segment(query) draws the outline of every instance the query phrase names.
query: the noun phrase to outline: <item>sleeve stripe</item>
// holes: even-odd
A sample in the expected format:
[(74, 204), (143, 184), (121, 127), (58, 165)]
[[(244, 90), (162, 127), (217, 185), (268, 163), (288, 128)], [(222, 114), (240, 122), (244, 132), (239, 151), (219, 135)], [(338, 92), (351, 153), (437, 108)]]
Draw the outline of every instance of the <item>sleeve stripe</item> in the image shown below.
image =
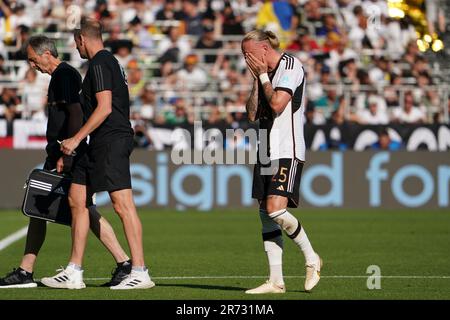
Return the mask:
[(94, 72), (97, 84), (97, 88), (95, 88), (99, 91), (102, 91), (104, 88), (104, 84), (102, 70), (101, 65), (95, 65), (94, 68)]
[(104, 83), (103, 74), (101, 65), (99, 65), (98, 68), (99, 68), (99, 72), (100, 76), (102, 89), (103, 89), (105, 88)]
[(94, 75), (96, 87), (95, 89), (98, 90), (99, 88), (99, 78), (97, 72), (97, 66), (93, 66)]

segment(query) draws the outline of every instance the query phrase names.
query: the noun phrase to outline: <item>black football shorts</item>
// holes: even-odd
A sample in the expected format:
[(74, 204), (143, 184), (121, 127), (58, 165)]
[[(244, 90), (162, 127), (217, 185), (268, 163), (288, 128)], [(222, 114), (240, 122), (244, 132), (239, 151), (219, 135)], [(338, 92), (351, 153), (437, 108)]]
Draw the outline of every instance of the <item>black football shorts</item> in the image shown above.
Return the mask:
[(94, 148), (88, 148), (89, 168), (88, 178), (92, 192), (106, 191), (111, 192), (126, 189), (131, 189), (130, 156), (133, 150), (133, 137), (125, 137), (123, 138), (119, 138), (107, 143), (99, 145)]
[[(282, 158), (282, 159), (273, 160), (270, 164), (266, 165), (259, 163), (255, 164), (253, 178), (252, 197), (259, 200), (264, 200), (270, 195), (278, 195), (288, 198), (288, 207), (294, 208), (298, 207), (299, 201), (300, 183), (303, 166), (303, 162), (297, 159)], [(271, 168), (268, 175), (261, 171), (262, 169), (266, 169)]]

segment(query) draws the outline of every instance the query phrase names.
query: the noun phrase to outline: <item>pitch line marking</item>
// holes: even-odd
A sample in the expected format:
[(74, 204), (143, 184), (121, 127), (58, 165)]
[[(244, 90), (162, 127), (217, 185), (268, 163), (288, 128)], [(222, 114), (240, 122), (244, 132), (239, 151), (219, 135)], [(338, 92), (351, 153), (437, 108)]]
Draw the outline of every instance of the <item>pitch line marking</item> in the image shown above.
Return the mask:
[(0, 251), (1, 251), (9, 246), (15, 242), (26, 236), (28, 230), (28, 226), (26, 226), (13, 233), (1, 240), (0, 241)]
[[(207, 279), (263, 279), (268, 277), (266, 276), (162, 276), (160, 277), (152, 277), (152, 279), (157, 280), (184, 280)], [(450, 279), (450, 276), (380, 276), (380, 278), (393, 279)], [(356, 279), (361, 278), (366, 279), (370, 276), (372, 278), (376, 277), (368, 275), (366, 276), (358, 275), (333, 275), (329, 276), (320, 276), (325, 279), (328, 278), (344, 279), (349, 278), (349, 279), (356, 278)], [(110, 278), (84, 278), (84, 280), (89, 281), (101, 281), (110, 280)], [(284, 276), (284, 278), (305, 278), (305, 276), (300, 276), (295, 275), (291, 276)], [(40, 278), (35, 280), (40, 281)]]

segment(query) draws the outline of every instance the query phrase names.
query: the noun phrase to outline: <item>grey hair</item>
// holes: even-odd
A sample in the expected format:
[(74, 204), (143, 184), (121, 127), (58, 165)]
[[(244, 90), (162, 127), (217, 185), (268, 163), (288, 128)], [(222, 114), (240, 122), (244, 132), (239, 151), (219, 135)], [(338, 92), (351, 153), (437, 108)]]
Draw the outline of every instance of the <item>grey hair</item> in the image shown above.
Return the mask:
[(36, 54), (41, 55), (46, 51), (48, 50), (51, 54), (53, 57), (57, 58), (58, 54), (56, 46), (54, 40), (51, 39), (43, 35), (34, 35), (36, 36), (32, 36), (28, 39), (27, 46), (31, 46), (36, 53)]

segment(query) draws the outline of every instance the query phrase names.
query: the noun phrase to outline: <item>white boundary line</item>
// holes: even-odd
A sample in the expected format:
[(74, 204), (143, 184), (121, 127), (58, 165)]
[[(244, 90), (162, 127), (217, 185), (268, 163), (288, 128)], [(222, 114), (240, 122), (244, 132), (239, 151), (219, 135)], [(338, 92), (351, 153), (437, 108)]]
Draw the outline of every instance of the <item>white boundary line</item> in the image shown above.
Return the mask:
[(19, 240), (25, 236), (26, 236), (28, 230), (28, 226), (26, 226), (13, 233), (0, 241), (0, 251), (6, 248), (10, 245)]
[[(162, 276), (160, 277), (152, 277), (153, 280), (185, 280), (208, 279), (264, 279), (268, 276)], [(380, 276), (380, 278), (393, 279), (450, 279), (450, 276)], [(376, 276), (369, 275), (365, 276), (359, 275), (332, 275), (330, 276), (321, 276), (321, 278), (342, 279), (367, 279), (368, 277), (375, 278)], [(103, 281), (110, 280), (110, 278), (84, 278), (85, 281)], [(305, 278), (305, 276), (300, 276), (295, 275), (291, 276), (284, 276), (284, 278)], [(40, 281), (40, 279), (35, 279), (36, 281)]]
[[(170, 276), (152, 277), (152, 279), (159, 280), (179, 280), (212, 279), (263, 279), (268, 277), (266, 276), (240, 276), (235, 276)], [(13, 233), (0, 241), (0, 251), (6, 248), (10, 245), (17, 241), (26, 236), (28, 230), (28, 226), (26, 226)], [(450, 276), (430, 276), (400, 275), (398, 276), (379, 276), (380, 278), (393, 279), (450, 279)], [(374, 278), (378, 276), (370, 275), (331, 275), (329, 276), (321, 276), (321, 278), (342, 279), (353, 279), (364, 278), (364, 279), (369, 277)], [(86, 278), (83, 280), (90, 281), (100, 281), (109, 280), (109, 278)], [(284, 276), (284, 278), (305, 278), (305, 276), (292, 275), (294, 276)], [(40, 281), (40, 278), (35, 280)]]

